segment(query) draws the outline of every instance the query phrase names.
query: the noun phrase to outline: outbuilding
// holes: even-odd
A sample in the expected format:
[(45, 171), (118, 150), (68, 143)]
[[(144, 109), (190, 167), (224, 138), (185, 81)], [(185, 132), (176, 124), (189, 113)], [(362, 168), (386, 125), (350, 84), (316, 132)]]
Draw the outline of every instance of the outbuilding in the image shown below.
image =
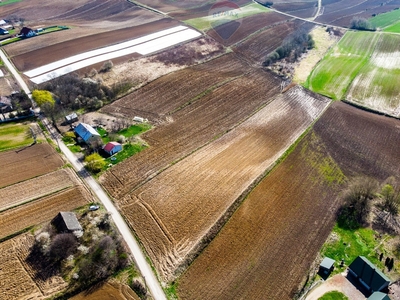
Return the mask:
[(373, 264), (369, 260), (363, 256), (359, 256), (349, 265), (349, 272), (356, 277), (359, 281), (361, 283), (372, 293), (383, 290), (388, 287), (390, 283), (390, 279), (385, 275)]
[(74, 112), (70, 114), (66, 116), (65, 115), (65, 120), (67, 124), (70, 124), (74, 122), (78, 121), (78, 115)]
[(324, 274), (327, 275), (331, 273), (333, 271), (334, 267), (335, 260), (332, 259), (328, 257), (325, 257), (321, 263), (319, 267), (319, 272)]
[(83, 230), (77, 218), (76, 217), (75, 213), (71, 212), (59, 212), (55, 218), (51, 222), (56, 228), (59, 233), (72, 233), (76, 231), (81, 231)]
[(27, 27), (23, 27), (20, 32), (19, 34), (23, 37), (27, 38), (32, 37), (36, 35), (37, 35), (33, 29)]
[(91, 126), (87, 124), (83, 123), (79, 123), (77, 127), (75, 127), (74, 131), (85, 143), (89, 144), (93, 141), (100, 140), (101, 138), (99, 133)]
[(387, 294), (380, 292), (375, 292), (368, 298), (366, 299), (368, 300), (391, 300)]
[(122, 150), (122, 145), (120, 143), (116, 142), (108, 142), (103, 148), (103, 149), (107, 154), (112, 155), (113, 155), (118, 152)]

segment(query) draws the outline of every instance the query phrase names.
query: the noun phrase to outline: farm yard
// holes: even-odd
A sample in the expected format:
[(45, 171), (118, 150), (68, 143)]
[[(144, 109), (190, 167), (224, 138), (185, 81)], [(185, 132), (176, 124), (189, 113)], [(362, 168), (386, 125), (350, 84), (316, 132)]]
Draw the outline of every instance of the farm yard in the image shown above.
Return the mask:
[(279, 96), (237, 127), (166, 170), (149, 182), (143, 185), (124, 199), (120, 206), (122, 211), (144, 244), (156, 267), (165, 278), (173, 278), (177, 268), (190, 263), (189, 255), (196, 255), (204, 237), (211, 238), (215, 231), (214, 224), (222, 223), (216, 226), (222, 226), (225, 212), (235, 203), (252, 183), (274, 164), (274, 163), (319, 115), (330, 102), (324, 98), (316, 98), (298, 86)]
[[(250, 194), (217, 236), (180, 278), (177, 282), (179, 299), (196, 299), (200, 298), (223, 299), (260, 298), (267, 293), (271, 299), (292, 299), (317, 253), (330, 232), (335, 216), (334, 212), (340, 203), (338, 199), (345, 180), (354, 176), (365, 175), (382, 180), (392, 175), (399, 174), (400, 167), (398, 163), (400, 154), (397, 149), (400, 137), (397, 120), (366, 112), (341, 102), (337, 102), (332, 104), (304, 138), (280, 165), (275, 168)], [(376, 145), (384, 146), (379, 149)]]

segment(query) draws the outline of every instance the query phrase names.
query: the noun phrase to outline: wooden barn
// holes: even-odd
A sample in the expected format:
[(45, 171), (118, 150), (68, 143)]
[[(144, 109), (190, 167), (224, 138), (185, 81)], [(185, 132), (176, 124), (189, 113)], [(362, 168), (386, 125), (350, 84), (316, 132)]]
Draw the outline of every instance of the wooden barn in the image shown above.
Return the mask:
[(76, 217), (75, 213), (71, 212), (59, 212), (55, 218), (51, 221), (51, 224), (56, 228), (59, 233), (72, 233), (76, 231), (81, 231), (83, 230), (77, 218)]

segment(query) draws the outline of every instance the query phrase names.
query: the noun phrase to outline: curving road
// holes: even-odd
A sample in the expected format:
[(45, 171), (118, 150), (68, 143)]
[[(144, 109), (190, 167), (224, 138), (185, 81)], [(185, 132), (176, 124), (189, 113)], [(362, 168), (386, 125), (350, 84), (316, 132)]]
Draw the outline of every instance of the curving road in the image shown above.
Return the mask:
[[(97, 198), (101, 201), (106, 210), (111, 213), (112, 218), (117, 227), (129, 248), (140, 271), (145, 280), (146, 285), (155, 300), (166, 300), (166, 297), (155, 275), (147, 262), (144, 254), (125, 221), (124, 220), (111, 200), (94, 178), (87, 172), (83, 164), (78, 159), (66, 146), (60, 139), (60, 136), (50, 124), (46, 118), (41, 117), (43, 123), (50, 132), (51, 136), (65, 156), (85, 182), (92, 192), (96, 194)], [(8, 69), (13, 75), (22, 89), (31, 97), (31, 93), (27, 85), (11, 63), (5, 54), (0, 48), (0, 57)]]

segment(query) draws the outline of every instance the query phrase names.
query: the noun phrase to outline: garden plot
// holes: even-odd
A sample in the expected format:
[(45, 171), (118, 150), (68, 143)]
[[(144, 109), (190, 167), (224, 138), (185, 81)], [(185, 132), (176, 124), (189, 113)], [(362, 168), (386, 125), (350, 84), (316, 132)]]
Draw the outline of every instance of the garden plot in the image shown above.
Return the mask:
[(299, 137), (327, 106), (329, 102), (326, 98), (316, 98), (300, 87), (295, 87), (285, 94), (281, 95), (231, 131), (168, 169), (127, 196), (126, 205), (121, 206), (122, 211), (143, 243), (157, 269), (164, 278), (171, 279), (179, 268), (189, 263), (204, 241), (214, 234), (217, 227), (224, 223), (225, 214), (256, 180), (265, 173), (277, 160)]
[(400, 36), (389, 34), (381, 34), (375, 50), (367, 64), (362, 68), (350, 87), (348, 94), (346, 98), (348, 100), (373, 109), (393, 116), (400, 117), (400, 87), (399, 83), (400, 71)]
[(77, 55), (25, 72), (32, 82), (38, 84), (94, 64), (135, 53), (139, 53), (141, 55), (145, 55), (156, 52), (174, 45), (191, 40), (200, 36), (200, 33), (184, 26), (178, 26), (163, 31), (145, 36), (141, 38), (96, 50)]

